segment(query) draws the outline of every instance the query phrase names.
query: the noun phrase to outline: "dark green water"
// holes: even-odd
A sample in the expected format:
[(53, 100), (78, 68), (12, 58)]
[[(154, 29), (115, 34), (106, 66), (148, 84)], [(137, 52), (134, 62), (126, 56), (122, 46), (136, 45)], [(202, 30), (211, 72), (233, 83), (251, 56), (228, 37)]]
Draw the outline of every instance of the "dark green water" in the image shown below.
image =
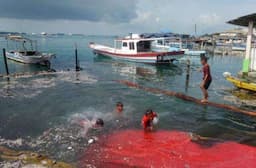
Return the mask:
[[(139, 90), (131, 89), (114, 81), (123, 79), (129, 80), (142, 85), (181, 92), (200, 98), (201, 94), (199, 85), (203, 75), (196, 70), (200, 67), (199, 59), (193, 58), (192, 63), (190, 77), (188, 86), (186, 86), (186, 65), (180, 62), (172, 66), (159, 67), (148, 65), (117, 61), (105, 58), (95, 57), (87, 46), (90, 41), (108, 44), (113, 44), (113, 38), (109, 37), (73, 37), (66, 36), (62, 37), (37, 38), (40, 48), (44, 51), (52, 52), (57, 54), (56, 58), (52, 60), (52, 68), (56, 70), (56, 74), (17, 78), (11, 78), (9, 83), (4, 79), (0, 79), (0, 137), (6, 140), (10, 139), (25, 138), (35, 139), (51, 128), (66, 127), (72, 125), (70, 121), (73, 116), (94, 117), (101, 117), (105, 119), (107, 115), (113, 111), (117, 101), (122, 101), (125, 106), (124, 116), (130, 121), (125, 125), (125, 128), (140, 128), (140, 120), (145, 110), (151, 108), (158, 112), (160, 116), (160, 123), (159, 128), (166, 130), (177, 130), (191, 132), (201, 135), (226, 140), (231, 140), (250, 145), (256, 145), (256, 118), (246, 116), (221, 109), (210, 107), (200, 106), (190, 102), (186, 102), (175, 98), (162, 95), (156, 95)], [(212, 69), (213, 82), (209, 91), (211, 101), (222, 103), (232, 104), (240, 106), (232, 101), (238, 99), (229, 92), (234, 87), (223, 79), (222, 73), (226, 71), (236, 74), (241, 68), (242, 57), (226, 56), (211, 56), (209, 63)], [(8, 61), (11, 72), (30, 72), (43, 70), (43, 67), (32, 66), (20, 64), (12, 61)], [(78, 44), (80, 63), (84, 70), (78, 73), (73, 72), (75, 59), (74, 58), (74, 43)], [(106, 119), (106, 129), (110, 131), (115, 128), (115, 124), (112, 124), (113, 120)], [(2, 56), (0, 58), (0, 74), (5, 74)], [(4, 47), (3, 39), (1, 39), (0, 47)], [(54, 156), (54, 150), (49, 152)], [(255, 107), (248, 107), (254, 110)], [(71, 68), (71, 72), (66, 70)]]

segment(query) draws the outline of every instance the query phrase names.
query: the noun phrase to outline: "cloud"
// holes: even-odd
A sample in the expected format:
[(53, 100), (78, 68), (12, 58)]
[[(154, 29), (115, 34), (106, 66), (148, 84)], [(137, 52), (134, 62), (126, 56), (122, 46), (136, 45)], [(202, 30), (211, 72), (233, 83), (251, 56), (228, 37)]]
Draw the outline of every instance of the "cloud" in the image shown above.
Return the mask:
[(213, 13), (211, 14), (201, 14), (199, 17), (198, 22), (202, 24), (210, 25), (214, 25), (218, 23), (219, 23), (220, 19), (221, 20), (220, 16), (216, 15), (218, 14)]
[(178, 0), (94, 0), (0, 0), (0, 31), (38, 32), (44, 31), (49, 33), (62, 32), (68, 33), (101, 34), (114, 34), (123, 35), (130, 32), (138, 33), (151, 32), (158, 32), (162, 30), (171, 30), (176, 33), (194, 33), (194, 25), (197, 24), (197, 30), (198, 34), (210, 33), (232, 28), (233, 26), (225, 23), (229, 20), (248, 14), (255, 12), (256, 5), (255, 0), (214, 0), (188, 0), (184, 1)]
[(126, 1), (116, 0), (0, 0), (0, 18), (18, 19), (39, 20), (80, 20), (96, 22), (102, 21), (105, 22), (128, 22), (132, 19), (137, 17), (136, 8), (137, 0), (130, 0)]

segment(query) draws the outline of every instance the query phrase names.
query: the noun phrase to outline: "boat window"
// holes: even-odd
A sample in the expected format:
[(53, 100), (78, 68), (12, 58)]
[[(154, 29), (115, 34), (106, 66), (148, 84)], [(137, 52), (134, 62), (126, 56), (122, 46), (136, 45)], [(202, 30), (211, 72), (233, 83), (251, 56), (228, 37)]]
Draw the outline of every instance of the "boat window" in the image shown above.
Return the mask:
[(130, 50), (134, 50), (135, 49), (134, 42), (130, 42), (129, 45)]
[(159, 45), (163, 45), (163, 41), (162, 40), (158, 40), (157, 42)]
[(147, 52), (151, 51), (151, 41), (141, 41), (137, 43), (137, 51), (140, 52)]
[(127, 47), (127, 45), (128, 47), (127, 42), (123, 42), (123, 47)]

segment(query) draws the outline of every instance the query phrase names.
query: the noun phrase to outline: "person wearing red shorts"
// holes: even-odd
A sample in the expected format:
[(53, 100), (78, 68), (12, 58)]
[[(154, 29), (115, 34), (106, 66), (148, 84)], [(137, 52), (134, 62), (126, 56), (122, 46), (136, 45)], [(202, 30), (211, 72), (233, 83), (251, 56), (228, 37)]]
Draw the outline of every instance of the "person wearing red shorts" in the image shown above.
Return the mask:
[(203, 103), (207, 103), (208, 101), (208, 91), (207, 91), (210, 85), (211, 85), (212, 79), (210, 69), (209, 63), (208, 65), (207, 61), (207, 57), (204, 55), (202, 55), (201, 58), (201, 63), (203, 67), (202, 69), (203, 75), (203, 79), (201, 83), (200, 87), (203, 93), (203, 98), (201, 102)]

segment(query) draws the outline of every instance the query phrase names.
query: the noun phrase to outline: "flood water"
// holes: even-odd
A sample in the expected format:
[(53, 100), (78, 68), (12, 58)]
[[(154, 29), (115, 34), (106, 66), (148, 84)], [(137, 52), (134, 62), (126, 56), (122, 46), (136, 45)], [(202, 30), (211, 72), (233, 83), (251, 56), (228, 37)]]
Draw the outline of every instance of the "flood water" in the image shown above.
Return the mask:
[[(88, 47), (90, 41), (112, 45), (114, 37), (84, 36), (62, 36), (60, 37), (32, 37), (38, 41), (39, 47), (42, 51), (56, 53), (56, 57), (52, 61), (51, 67), (57, 73), (11, 78), (9, 82), (4, 78), (0, 78), (0, 145), (8, 145), (14, 148), (43, 152), (54, 158), (69, 162), (76, 162), (80, 151), (85, 148), (88, 137), (104, 134), (120, 129), (140, 129), (140, 120), (146, 109), (153, 108), (160, 116), (159, 130), (175, 130), (194, 133), (203, 136), (215, 138), (226, 141), (230, 140), (256, 147), (256, 118), (242, 115), (218, 108), (202, 106), (164, 95), (157, 95), (140, 90), (129, 88), (120, 84), (115, 80), (128, 80), (145, 86), (185, 93), (198, 98), (202, 97), (199, 85), (203, 75), (197, 71), (200, 67), (199, 58), (191, 57), (192, 64), (189, 79), (186, 81), (187, 67), (184, 61), (180, 61), (171, 66), (155, 66), (121, 61), (95, 56)], [(210, 101), (241, 106), (238, 98), (231, 94), (231, 90), (235, 88), (223, 78), (222, 74), (227, 71), (235, 74), (241, 69), (243, 57), (233, 56), (210, 56), (209, 63), (211, 67), (213, 82), (209, 90)], [(91, 130), (85, 135), (83, 128), (77, 127), (75, 123), (77, 118), (96, 118), (101, 116), (105, 121), (105, 128), (99, 131)], [(44, 67), (21, 64), (8, 60), (9, 68), (11, 73), (24, 72), (32, 72), (45, 70)], [(117, 101), (124, 102), (124, 119), (117, 123), (113, 113)], [(74, 47), (77, 42), (80, 66), (84, 69), (80, 72), (74, 72), (75, 62)], [(5, 74), (3, 59), (1, 55), (0, 60), (0, 74)], [(0, 39), (0, 48), (5, 47), (4, 39)], [(17, 139), (22, 139), (22, 144), (15, 143)], [(67, 152), (69, 146), (73, 146), (72, 152)], [(245, 106), (250, 109), (256, 109), (254, 106)]]

